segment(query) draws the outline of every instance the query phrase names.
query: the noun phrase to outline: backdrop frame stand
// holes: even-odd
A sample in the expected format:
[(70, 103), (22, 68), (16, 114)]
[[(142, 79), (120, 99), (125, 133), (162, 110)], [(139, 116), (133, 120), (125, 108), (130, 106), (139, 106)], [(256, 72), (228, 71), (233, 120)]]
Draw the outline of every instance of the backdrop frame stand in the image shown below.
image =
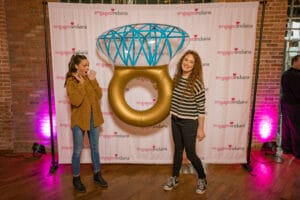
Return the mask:
[(261, 0), (260, 2), (262, 5), (262, 11), (260, 24), (259, 41), (257, 55), (256, 66), (256, 70), (254, 84), (254, 88), (252, 104), (251, 113), (251, 119), (250, 124), (249, 137), (247, 149), (247, 163), (242, 165), (248, 172), (250, 172), (252, 171), (251, 162), (251, 148), (252, 144), (253, 128), (255, 111), (256, 99), (257, 88), (260, 60), (261, 49), (263, 30), (264, 24), (265, 8), (267, 1), (265, 0)]
[[(242, 164), (245, 169), (250, 172), (252, 171), (251, 162), (251, 150), (253, 131), (253, 127), (255, 111), (256, 99), (257, 88), (260, 60), (261, 48), (263, 31), (264, 21), (265, 12), (265, 8), (267, 1), (265, 0), (260, 0), (260, 4), (262, 4), (262, 11), (260, 28), (259, 37), (259, 41), (257, 55), (256, 66), (256, 70), (254, 84), (254, 90), (253, 95), (251, 112), (250, 125), (250, 129), (248, 135), (249, 141), (248, 139), (247, 154), (247, 162), (246, 164)], [(51, 144), (52, 164), (50, 170), (51, 173), (54, 173), (58, 167), (58, 165), (56, 161), (55, 162), (54, 142), (53, 125), (52, 110), (51, 89), (50, 67), (49, 65), (48, 46), (48, 35), (47, 33), (48, 29), (46, 19), (46, 9), (48, 2), (45, 0), (43, 0), (42, 5), (43, 3), (43, 7), (45, 34), (45, 41), (46, 63), (47, 72), (48, 94), (49, 113), (50, 123)]]
[(281, 140), (282, 134), (282, 117), (281, 108), (279, 108), (280, 112), (279, 110), (279, 123), (278, 132), (276, 140), (276, 144), (277, 144), (276, 148), (276, 152), (274, 156), (274, 159), (276, 163), (283, 163), (284, 161), (284, 159), (282, 157), (283, 150), (282, 149), (282, 138)]
[(52, 160), (51, 162), (50, 173), (54, 173), (57, 169), (58, 168), (58, 164), (56, 160), (55, 159), (54, 140), (53, 127), (53, 119), (52, 104), (51, 95), (52, 97), (51, 88), (51, 82), (50, 69), (48, 51), (48, 29), (47, 22), (46, 9), (48, 2), (44, 0), (43, 0), (42, 5), (43, 3), (43, 9), (44, 23), (44, 27), (45, 45), (46, 62), (47, 76), (47, 81), (48, 99), (49, 113), (50, 127), (51, 145), (51, 156)]

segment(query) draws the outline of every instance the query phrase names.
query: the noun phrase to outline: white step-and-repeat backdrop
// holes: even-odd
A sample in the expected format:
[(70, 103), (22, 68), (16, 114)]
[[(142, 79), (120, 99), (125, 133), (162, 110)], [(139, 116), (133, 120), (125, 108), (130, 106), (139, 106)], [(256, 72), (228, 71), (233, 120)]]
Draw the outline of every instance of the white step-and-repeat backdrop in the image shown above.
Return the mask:
[[(196, 50), (202, 58), (206, 91), (206, 109), (207, 113), (205, 123), (206, 139), (202, 142), (197, 142), (197, 152), (204, 163), (246, 163), (247, 148), (249, 125), (251, 88), (255, 43), (258, 2), (248, 2), (246, 3), (221, 3), (199, 4), (157, 5), (130, 5), (49, 3), (49, 10), (54, 87), (59, 163), (71, 163), (72, 147), (72, 134), (70, 126), (70, 106), (64, 85), (69, 60), (73, 53), (86, 55), (90, 62), (90, 67), (97, 72), (97, 79), (103, 89), (103, 96), (101, 104), (105, 121), (100, 130), (100, 155), (102, 163), (155, 163), (159, 164), (172, 163), (173, 151), (173, 144), (169, 117), (160, 123), (151, 127), (141, 128), (125, 124), (116, 117), (110, 108), (107, 95), (107, 89), (115, 67), (104, 59), (104, 56), (98, 53), (96, 47), (96, 39), (102, 33), (110, 29), (128, 24), (139, 23), (154, 23), (174, 25), (180, 27), (190, 35), (190, 42), (186, 49)], [(128, 83), (125, 95), (126, 100), (130, 106), (137, 109), (144, 110), (152, 106), (157, 96), (155, 86), (150, 80), (143, 78), (137, 78)], [(82, 157), (82, 163), (91, 163), (89, 145), (85, 142)], [(173, 77), (177, 62), (183, 52), (181, 52), (169, 64), (170, 77)]]

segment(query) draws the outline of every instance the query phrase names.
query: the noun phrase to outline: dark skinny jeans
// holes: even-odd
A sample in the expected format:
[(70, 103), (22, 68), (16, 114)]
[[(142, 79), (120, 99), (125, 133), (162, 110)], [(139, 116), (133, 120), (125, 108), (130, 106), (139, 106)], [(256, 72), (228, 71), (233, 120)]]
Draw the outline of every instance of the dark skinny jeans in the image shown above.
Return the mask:
[(171, 175), (179, 177), (179, 172), (182, 164), (183, 156), (183, 150), (185, 149), (187, 157), (191, 162), (198, 174), (198, 178), (205, 179), (206, 177), (202, 164), (201, 160), (199, 158), (196, 153), (196, 141), (198, 124), (198, 120), (188, 119), (182, 119), (172, 115), (172, 131), (175, 147), (173, 162), (173, 174)]

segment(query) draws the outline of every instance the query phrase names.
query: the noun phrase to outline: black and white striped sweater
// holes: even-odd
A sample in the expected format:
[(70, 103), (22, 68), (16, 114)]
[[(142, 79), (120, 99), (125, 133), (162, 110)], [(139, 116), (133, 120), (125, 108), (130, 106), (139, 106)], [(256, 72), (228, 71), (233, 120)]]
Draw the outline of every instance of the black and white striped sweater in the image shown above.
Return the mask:
[(199, 116), (204, 116), (205, 114), (205, 90), (203, 86), (199, 80), (196, 81), (194, 87), (194, 94), (190, 94), (192, 93), (188, 90), (187, 92), (186, 89), (188, 79), (183, 77), (182, 77), (175, 88), (173, 89), (171, 105), (171, 109), (170, 112), (171, 114), (183, 119), (198, 119)]

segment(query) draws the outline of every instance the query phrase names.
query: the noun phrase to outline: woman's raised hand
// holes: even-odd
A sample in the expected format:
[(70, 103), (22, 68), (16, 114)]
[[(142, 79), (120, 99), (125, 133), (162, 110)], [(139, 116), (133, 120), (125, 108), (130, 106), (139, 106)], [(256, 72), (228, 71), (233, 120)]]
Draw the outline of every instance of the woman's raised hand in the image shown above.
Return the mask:
[(88, 74), (88, 78), (91, 80), (95, 80), (96, 78), (96, 72), (94, 70), (90, 70)]
[(73, 75), (80, 83), (84, 83), (84, 78), (77, 72), (78, 73), (73, 73)]

